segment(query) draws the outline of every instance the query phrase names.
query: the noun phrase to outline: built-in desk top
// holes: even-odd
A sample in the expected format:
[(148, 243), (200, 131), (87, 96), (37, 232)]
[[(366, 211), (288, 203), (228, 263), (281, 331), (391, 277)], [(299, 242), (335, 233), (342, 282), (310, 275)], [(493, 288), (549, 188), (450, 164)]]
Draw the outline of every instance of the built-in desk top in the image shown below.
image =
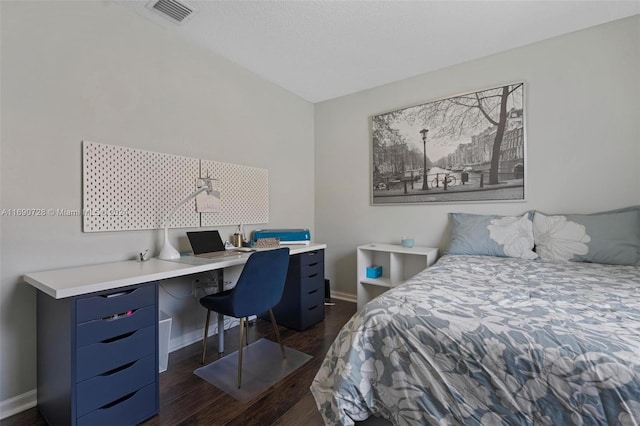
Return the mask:
[[(118, 288), (136, 284), (187, 275), (244, 264), (250, 256), (251, 252), (238, 252), (238, 254), (219, 258), (209, 259), (191, 256), (184, 256), (178, 259), (169, 261), (155, 258), (145, 261), (126, 261), (47, 271), (25, 274), (24, 280), (39, 290), (54, 298), (58, 299)], [(311, 243), (307, 245), (282, 245), (282, 247), (289, 247), (291, 255), (318, 250), (325, 249), (327, 244), (319, 244)]]

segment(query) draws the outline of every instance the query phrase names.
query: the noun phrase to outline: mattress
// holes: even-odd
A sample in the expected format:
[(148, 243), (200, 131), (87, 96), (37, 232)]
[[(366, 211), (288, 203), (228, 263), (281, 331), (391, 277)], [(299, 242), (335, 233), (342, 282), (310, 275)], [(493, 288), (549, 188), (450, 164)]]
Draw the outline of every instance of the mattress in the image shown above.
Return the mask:
[(331, 346), (311, 386), (319, 411), (327, 425), (349, 425), (373, 415), (387, 419), (397, 425), (431, 424), (436, 425), (552, 425), (565, 424), (588, 425), (605, 424), (636, 425), (640, 423), (640, 267), (570, 262), (557, 263), (484, 256), (444, 256), (433, 266), (370, 302), (345, 325)]

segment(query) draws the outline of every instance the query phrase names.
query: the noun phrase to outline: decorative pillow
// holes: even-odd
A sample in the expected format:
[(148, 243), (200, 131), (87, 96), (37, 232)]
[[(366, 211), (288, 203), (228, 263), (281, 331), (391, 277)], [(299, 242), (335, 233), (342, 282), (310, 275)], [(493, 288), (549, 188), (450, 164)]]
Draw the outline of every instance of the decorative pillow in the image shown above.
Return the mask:
[(546, 215), (536, 211), (533, 219), (536, 250), (542, 260), (588, 262), (608, 264), (635, 265), (640, 265), (640, 205), (616, 210), (591, 214)]
[(533, 259), (537, 258), (537, 254), (533, 252), (534, 242), (532, 220), (532, 213), (527, 213), (522, 216), (479, 215), (460, 213), (449, 213), (452, 223), (451, 240), (447, 254), (481, 255)]

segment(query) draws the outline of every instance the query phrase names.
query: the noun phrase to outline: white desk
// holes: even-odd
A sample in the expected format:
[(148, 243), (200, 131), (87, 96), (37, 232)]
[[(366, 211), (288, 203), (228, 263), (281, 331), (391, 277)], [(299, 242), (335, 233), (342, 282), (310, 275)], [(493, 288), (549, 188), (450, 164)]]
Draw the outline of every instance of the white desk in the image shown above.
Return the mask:
[[(211, 259), (192, 256), (184, 256), (178, 259), (169, 261), (153, 258), (144, 262), (136, 261), (126, 261), (63, 269), (31, 273), (24, 276), (25, 281), (44, 293), (56, 299), (71, 297), (138, 284), (189, 275), (207, 271), (222, 269), (246, 263), (251, 252), (239, 252), (239, 254)], [(326, 248), (326, 244), (311, 243), (307, 245), (281, 245), (290, 248), (290, 255), (294, 255)], [(219, 314), (218, 323), (219, 353), (224, 351), (223, 326), (223, 317)]]
[[(158, 332), (158, 281), (191, 274), (243, 265), (251, 253), (240, 253), (221, 258), (209, 259), (187, 256), (171, 261), (152, 259), (144, 262), (128, 261), (32, 273), (24, 276), (25, 281), (37, 289), (37, 356), (38, 408), (49, 424), (63, 424), (73, 426), (91, 426), (99, 424), (137, 424), (159, 413)], [(324, 244), (290, 245), (293, 264), (301, 265), (302, 257), (310, 262), (307, 266), (315, 265), (316, 270), (306, 270), (315, 285), (313, 293), (320, 296), (320, 279), (324, 277)], [(223, 350), (223, 322), (219, 320), (219, 350)]]
[[(176, 260), (168, 261), (155, 258), (142, 262), (138, 261), (125, 261), (31, 273), (25, 275), (24, 280), (39, 290), (56, 299), (87, 294), (98, 291), (114, 289), (130, 285), (177, 277), (245, 264), (251, 252), (218, 258), (210, 259), (191, 256), (184, 256)], [(312, 243), (308, 245), (291, 245), (282, 247), (289, 247), (291, 255), (327, 248), (325, 244)]]

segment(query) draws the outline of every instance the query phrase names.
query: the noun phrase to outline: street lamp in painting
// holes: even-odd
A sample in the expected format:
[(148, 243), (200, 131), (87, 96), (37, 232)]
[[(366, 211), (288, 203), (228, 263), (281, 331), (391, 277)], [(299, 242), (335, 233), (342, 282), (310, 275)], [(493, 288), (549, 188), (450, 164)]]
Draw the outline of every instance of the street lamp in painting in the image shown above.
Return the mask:
[(423, 144), (424, 161), (423, 166), (423, 183), (422, 188), (423, 190), (427, 190), (429, 189), (427, 183), (427, 167), (426, 146), (426, 142), (427, 134), (429, 130), (427, 129), (422, 129), (420, 132), (422, 136)]

